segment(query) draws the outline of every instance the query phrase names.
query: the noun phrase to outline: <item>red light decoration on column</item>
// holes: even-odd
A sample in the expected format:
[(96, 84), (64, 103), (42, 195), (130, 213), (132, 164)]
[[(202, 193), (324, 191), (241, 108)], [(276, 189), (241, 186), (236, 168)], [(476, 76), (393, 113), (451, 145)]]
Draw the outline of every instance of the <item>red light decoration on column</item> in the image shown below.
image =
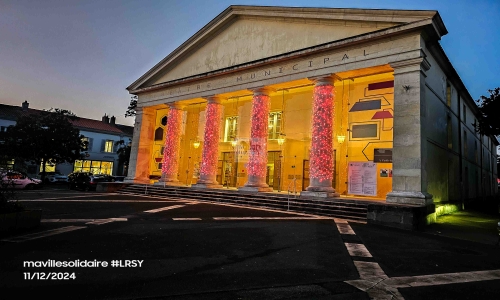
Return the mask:
[(183, 112), (180, 108), (170, 107), (169, 111), (168, 116), (167, 128), (166, 133), (164, 153), (162, 165), (162, 174), (167, 180), (170, 179), (176, 181), (177, 179), (179, 154), (180, 144), (180, 140), (182, 124), (182, 116)]
[(312, 134), (310, 157), (310, 178), (314, 178), (319, 180), (319, 182), (331, 182), (333, 178), (333, 142), (332, 137), (334, 109), (334, 87), (331, 85), (314, 86), (313, 101)]
[(217, 171), (218, 153), (218, 149), (220, 133), (220, 125), (223, 111), (223, 107), (220, 103), (214, 102), (209, 101), (207, 105), (206, 114), (206, 122), (204, 136), (204, 140), (202, 162), (200, 170), (200, 175), (203, 179), (212, 177), (215, 178)]
[(270, 108), (270, 95), (258, 94), (253, 96), (252, 107), (252, 111), (250, 149), (249, 160), (247, 168), (249, 176), (253, 175), (253, 176), (265, 178), (266, 174), (267, 156), (268, 119)]

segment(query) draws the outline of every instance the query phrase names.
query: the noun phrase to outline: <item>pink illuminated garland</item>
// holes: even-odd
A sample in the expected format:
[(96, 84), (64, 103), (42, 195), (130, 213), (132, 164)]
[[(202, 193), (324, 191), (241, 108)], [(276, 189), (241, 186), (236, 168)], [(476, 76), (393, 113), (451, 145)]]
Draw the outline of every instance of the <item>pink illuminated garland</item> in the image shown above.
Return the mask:
[(217, 170), (218, 154), (218, 149), (220, 129), (220, 122), (222, 115), (222, 105), (215, 103), (208, 103), (206, 113), (206, 122), (204, 136), (204, 141), (202, 161), (200, 172), (201, 175), (216, 175)]
[(180, 140), (182, 120), (182, 115), (183, 111), (178, 109), (171, 108), (168, 114), (168, 118), (165, 142), (165, 146), (162, 166), (162, 174), (173, 176), (175, 179), (178, 172), (178, 157), (180, 145)]
[(247, 168), (248, 170), (248, 175), (252, 175), (258, 177), (266, 177), (267, 153), (268, 121), (268, 117), (270, 108), (270, 97), (267, 95), (256, 95), (253, 97), (252, 108), (250, 152), (249, 160)]
[(321, 182), (326, 181), (331, 182), (333, 178), (333, 155), (332, 130), (334, 107), (333, 85), (323, 85), (321, 86), (315, 86), (314, 89), (312, 131), (312, 135), (310, 155), (310, 178), (316, 178)]

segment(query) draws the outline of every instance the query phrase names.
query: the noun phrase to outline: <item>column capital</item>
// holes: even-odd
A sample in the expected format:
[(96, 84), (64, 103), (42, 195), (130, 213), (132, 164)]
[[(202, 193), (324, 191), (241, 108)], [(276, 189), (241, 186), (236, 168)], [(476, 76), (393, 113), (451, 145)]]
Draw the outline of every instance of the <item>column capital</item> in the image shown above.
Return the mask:
[(210, 95), (208, 96), (202, 96), (201, 98), (205, 99), (209, 103), (221, 104), (223, 100), (227, 99), (221, 96), (215, 95)]
[(186, 106), (184, 105), (183, 105), (177, 102), (172, 102), (174, 103), (167, 103), (168, 107), (171, 109), (181, 110)]
[(267, 95), (268, 97), (269, 93), (276, 91), (274, 89), (269, 87), (263, 86), (261, 87), (254, 88), (250, 89), (247, 90), (251, 91), (254, 95), (254, 96), (263, 95)]
[(315, 86), (332, 85), (333, 85), (335, 81), (339, 81), (342, 79), (335, 74), (329, 74), (327, 75), (321, 75), (310, 77), (308, 77), (309, 80), (314, 82), (315, 84)]
[(429, 70), (431, 66), (431, 65), (428, 61), (425, 56), (421, 57), (399, 61), (389, 63), (390, 67), (394, 69), (394, 75), (411, 72), (417, 71), (421, 71), (423, 73)]

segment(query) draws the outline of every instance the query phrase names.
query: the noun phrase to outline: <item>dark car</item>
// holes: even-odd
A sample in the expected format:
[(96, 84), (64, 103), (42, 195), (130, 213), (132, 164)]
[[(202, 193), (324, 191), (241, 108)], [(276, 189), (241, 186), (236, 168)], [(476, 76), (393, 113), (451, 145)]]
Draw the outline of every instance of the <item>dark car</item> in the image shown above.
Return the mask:
[(79, 189), (87, 191), (92, 190), (96, 190), (97, 184), (100, 182), (112, 182), (113, 180), (112, 176), (108, 175), (100, 174), (95, 174), (88, 172), (76, 172), (68, 175), (68, 181), (70, 189)]

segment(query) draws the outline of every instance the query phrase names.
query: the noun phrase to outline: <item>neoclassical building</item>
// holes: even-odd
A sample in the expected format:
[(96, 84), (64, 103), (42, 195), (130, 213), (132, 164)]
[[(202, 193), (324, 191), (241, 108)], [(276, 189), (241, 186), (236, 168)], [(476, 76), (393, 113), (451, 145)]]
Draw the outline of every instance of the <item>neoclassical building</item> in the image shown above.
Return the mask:
[(462, 201), (496, 193), (496, 139), (476, 134), (473, 127), (478, 108), (438, 42), (448, 32), (437, 11), (230, 6), (126, 89), (138, 97), (137, 112), (128, 177), (128, 182), (174, 185), (191, 185), (197, 188), (232, 188), (248, 192), (298, 191), (307, 196), (373, 199), (396, 203), (424, 205)]

